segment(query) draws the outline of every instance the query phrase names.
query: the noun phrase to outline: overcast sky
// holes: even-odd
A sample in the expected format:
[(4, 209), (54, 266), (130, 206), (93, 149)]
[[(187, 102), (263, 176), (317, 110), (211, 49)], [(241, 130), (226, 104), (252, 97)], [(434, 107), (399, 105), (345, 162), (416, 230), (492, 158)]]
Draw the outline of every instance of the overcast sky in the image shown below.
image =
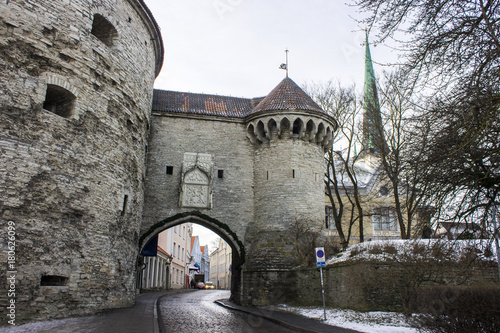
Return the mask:
[[(306, 82), (319, 82), (339, 79), (345, 86), (355, 82), (358, 87), (362, 87), (364, 72), (364, 34), (353, 18), (362, 18), (356, 9), (346, 5), (343, 0), (172, 0), (144, 0), (160, 26), (165, 48), (165, 56), (162, 70), (155, 84), (155, 88), (168, 90), (225, 95), (252, 98), (266, 95), (284, 78), (285, 72), (279, 69), (279, 65), (285, 62), (285, 49), (289, 48), (289, 76), (301, 86)], [(374, 61), (383, 62), (391, 55), (386, 47), (378, 46), (371, 49)]]
[[(157, 89), (224, 95), (249, 98), (267, 95), (285, 76), (285, 71), (278, 68), (285, 60), (285, 49), (289, 48), (289, 76), (299, 85), (337, 80), (347, 86), (355, 82), (358, 89), (362, 89), (364, 77), (364, 33), (355, 21), (361, 17), (357, 10), (346, 5), (349, 0), (150, 0), (144, 0), (161, 28), (165, 51), (163, 68), (155, 83)], [(388, 63), (396, 56), (383, 46), (371, 47), (373, 62)], [(194, 234), (200, 236), (200, 243), (209, 245), (215, 236), (196, 225)], [(383, 68), (375, 63), (375, 71), (381, 75)]]

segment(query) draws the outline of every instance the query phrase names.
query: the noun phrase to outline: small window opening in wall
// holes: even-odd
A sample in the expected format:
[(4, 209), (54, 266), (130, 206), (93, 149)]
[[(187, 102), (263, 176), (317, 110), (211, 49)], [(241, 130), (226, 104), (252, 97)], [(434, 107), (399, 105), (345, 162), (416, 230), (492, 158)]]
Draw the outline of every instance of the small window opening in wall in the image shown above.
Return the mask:
[(269, 171), (266, 171), (266, 180), (269, 180)]
[(295, 171), (293, 168), (292, 173), (292, 178), (295, 178)]
[(113, 46), (114, 42), (118, 35), (116, 28), (105, 18), (99, 14), (94, 14), (93, 22), (92, 27), (91, 34), (98, 38), (100, 41), (109, 47)]
[(166, 169), (166, 174), (169, 175), (173, 175), (173, 166), (167, 166)]
[(43, 108), (56, 114), (62, 117), (67, 118), (71, 116), (74, 105), (74, 102), (76, 98), (71, 92), (61, 87), (52, 84), (48, 84), (46, 92), (45, 100), (43, 104)]
[(128, 200), (128, 195), (125, 194), (123, 200), (123, 205), (122, 207), (121, 216), (124, 216), (126, 211)]
[(66, 286), (68, 283), (68, 277), (55, 275), (42, 275), (40, 285), (43, 286)]
[(221, 178), (222, 179), (224, 174), (224, 170), (218, 170), (218, 178)]

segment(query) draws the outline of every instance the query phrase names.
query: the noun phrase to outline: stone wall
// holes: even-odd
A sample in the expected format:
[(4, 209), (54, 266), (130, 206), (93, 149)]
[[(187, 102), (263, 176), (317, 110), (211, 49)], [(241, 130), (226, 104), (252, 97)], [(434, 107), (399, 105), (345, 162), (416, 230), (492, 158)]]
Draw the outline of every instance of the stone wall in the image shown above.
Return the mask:
[[(135, 297), (134, 273), (143, 203), (143, 179), (145, 172), (145, 148), (149, 127), (153, 82), (161, 64), (163, 50), (152, 41), (161, 39), (153, 21), (147, 21), (148, 13), (142, 6), (142, 1), (120, 1), (62, 0), (42, 1), (2, 1), (0, 5), (0, 55), (0, 154), (0, 215), (2, 228), (10, 221), (14, 222), (17, 236), (16, 261), (16, 286), (17, 322), (38, 318), (88, 313), (101, 309), (132, 305)], [(6, 309), (5, 268), (0, 271), (2, 312)], [(2, 266), (6, 263), (5, 251), (1, 251)], [(1, 244), (7, 244), (3, 229)]]
[[(405, 270), (399, 265), (360, 261), (356, 262), (339, 263), (323, 268), (326, 306), (333, 308), (346, 308), (361, 311), (403, 311), (405, 294), (411, 286), (405, 286), (404, 283), (410, 280), (404, 277), (415, 270), (424, 271), (428, 268), (420, 263), (417, 268), (411, 264), (405, 265)], [(304, 306), (322, 306), (322, 298), (319, 268), (310, 268), (308, 269), (300, 269), (282, 275), (284, 290), (274, 291), (274, 294), (286, 294), (288, 304)], [(441, 274), (444, 278), (441, 283), (430, 281), (422, 282), (421, 287), (432, 285), (467, 285), (476, 286), (485, 284), (498, 286), (498, 268), (495, 262), (478, 262), (466, 267), (458, 267), (456, 263), (443, 263)], [(418, 287), (414, 291), (418, 291)]]
[[(245, 135), (243, 122), (236, 120), (225, 120), (209, 118), (199, 118), (181, 117), (153, 114), (147, 159), (148, 167), (146, 179), (144, 219), (141, 234), (145, 233), (155, 224), (178, 213), (194, 211), (198, 211), (228, 226), (236, 235), (240, 241), (244, 240), (247, 228), (253, 219), (254, 209), (253, 200), (254, 196), (253, 183), (253, 162), (252, 147)], [(179, 207), (180, 192), (182, 181), (182, 171), (185, 153), (194, 153), (211, 155), (213, 163), (210, 174), (211, 189), (212, 195), (210, 207)], [(167, 167), (171, 167), (171, 174), (167, 174)]]

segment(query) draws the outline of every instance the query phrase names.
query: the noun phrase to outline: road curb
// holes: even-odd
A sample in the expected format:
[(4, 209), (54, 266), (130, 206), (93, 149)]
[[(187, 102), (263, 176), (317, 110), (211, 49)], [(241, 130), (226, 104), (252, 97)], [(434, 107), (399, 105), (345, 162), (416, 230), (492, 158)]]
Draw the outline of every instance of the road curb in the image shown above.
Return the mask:
[(161, 319), (159, 315), (158, 306), (158, 301), (159, 299), (162, 295), (158, 296), (157, 296), (154, 302), (153, 317), (153, 333), (160, 333), (160, 329), (162, 326), (160, 325), (160, 321)]
[(257, 308), (253, 311), (247, 308), (240, 306), (235, 305), (231, 305), (225, 302), (225, 300), (218, 300), (214, 302), (223, 307), (233, 310), (242, 312), (258, 317), (265, 319), (274, 323), (299, 332), (310, 333), (321, 333), (321, 332), (314, 330), (307, 329), (290, 324), (272, 317), (270, 317), (258, 312), (262, 309)]

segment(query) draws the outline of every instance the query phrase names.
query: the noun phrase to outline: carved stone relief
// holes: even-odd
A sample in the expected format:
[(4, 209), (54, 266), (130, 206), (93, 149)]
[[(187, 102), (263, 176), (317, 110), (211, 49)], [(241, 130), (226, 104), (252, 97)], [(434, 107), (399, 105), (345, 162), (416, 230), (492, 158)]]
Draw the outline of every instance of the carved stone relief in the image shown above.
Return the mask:
[(212, 155), (208, 154), (194, 153), (185, 153), (182, 168), (182, 177), (181, 181), (179, 207), (206, 208), (210, 209), (212, 205), (212, 198), (213, 160)]

